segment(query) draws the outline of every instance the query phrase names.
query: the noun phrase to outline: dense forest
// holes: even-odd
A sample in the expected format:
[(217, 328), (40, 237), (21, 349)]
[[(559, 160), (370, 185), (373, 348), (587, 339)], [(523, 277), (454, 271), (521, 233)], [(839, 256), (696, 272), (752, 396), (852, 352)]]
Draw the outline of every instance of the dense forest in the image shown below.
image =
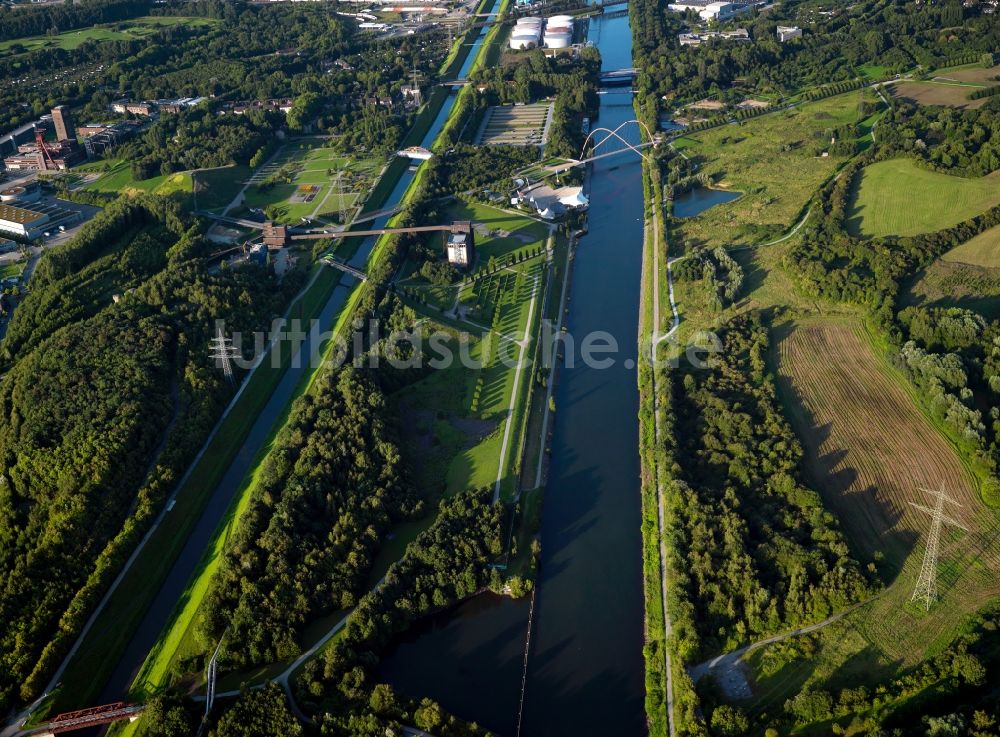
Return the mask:
[(880, 121), (877, 158), (882, 159), (900, 155), (912, 157), (929, 168), (957, 176), (974, 177), (982, 176), (1000, 168), (1000, 102), (991, 101), (990, 105), (976, 110), (961, 110), (949, 107), (917, 106), (902, 102), (896, 103)]
[(385, 399), (368, 377), (352, 368), (324, 373), (309, 392), (296, 402), (289, 419), (272, 447), (202, 607), (203, 616), (199, 628), (206, 643), (216, 643), (227, 629), (222, 656), (224, 664), (247, 666), (287, 659), (299, 653), (298, 636), (304, 626), (317, 617), (354, 606), (367, 581), (372, 562), (392, 522), (421, 510), (403, 478), (399, 453), (390, 438), (383, 419)]
[(294, 274), (279, 287), (263, 268), (251, 267), (208, 274), (202, 257), (209, 248), (171, 202), (144, 197), (117, 201), (85, 227), (76, 239), (46, 252), (38, 266), (31, 289), (14, 314), (5, 346), (7, 372), (0, 381), (0, 453), (4, 469), (0, 502), (0, 708), (34, 696), (72, 642), (81, 625), (217, 419), (232, 391), (205, 351), (216, 319), (225, 319), (229, 328), (249, 333), (266, 325), (303, 281)]
[(660, 398), (670, 415), (671, 429), (666, 433), (666, 463), (673, 468), (667, 503), (668, 566), (674, 600), (670, 604), (676, 648), (683, 662), (691, 662), (827, 616), (869, 595), (873, 587), (851, 556), (834, 517), (824, 509), (818, 494), (800, 483), (801, 446), (779, 408), (774, 382), (766, 367), (768, 330), (759, 314), (745, 314), (728, 321), (718, 333), (722, 345), (710, 369), (682, 369), (665, 376)]

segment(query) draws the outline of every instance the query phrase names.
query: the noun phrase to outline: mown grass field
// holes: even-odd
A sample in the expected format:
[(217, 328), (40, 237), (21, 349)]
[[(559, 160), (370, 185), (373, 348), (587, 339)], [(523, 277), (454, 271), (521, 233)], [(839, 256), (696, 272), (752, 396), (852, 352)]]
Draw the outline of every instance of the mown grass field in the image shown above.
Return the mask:
[[(786, 322), (777, 326), (771, 358), (779, 375), (779, 389), (786, 411), (805, 447), (807, 479), (821, 492), (825, 506), (837, 515), (855, 555), (865, 562), (874, 561), (888, 585), (882, 594), (816, 635), (816, 654), (763, 672), (763, 663), (783, 646), (763, 648), (748, 659), (757, 694), (751, 710), (758, 711), (778, 705), (806, 685), (834, 690), (888, 677), (900, 667), (911, 666), (946, 645), (965, 617), (1000, 592), (1000, 521), (979, 497), (974, 476), (956, 452), (914, 402), (915, 398), (901, 377), (873, 347), (860, 322), (843, 318)], [(912, 504), (930, 505), (932, 499), (919, 488), (943, 487), (961, 506), (950, 506), (948, 513), (969, 528), (969, 533), (948, 526), (942, 534), (939, 573), (940, 601), (927, 612), (909, 601), (922, 559), (930, 517)]]
[(981, 213), (1000, 202), (1000, 171), (977, 179), (957, 177), (921, 168), (910, 158), (898, 158), (872, 164), (865, 168), (856, 187), (848, 213), (847, 229), (851, 234), (867, 237), (877, 237), (891, 235), (915, 235), (945, 229)]
[(152, 193), (164, 196), (174, 196), (186, 202), (190, 200), (193, 189), (193, 180), (190, 172), (179, 172), (167, 175), (161, 175), (143, 180), (137, 180), (133, 177), (130, 164), (122, 160), (108, 160), (75, 168), (73, 173), (90, 173), (99, 172), (100, 176), (94, 181), (84, 185), (81, 189), (112, 194), (121, 194)]
[(699, 164), (699, 172), (714, 177), (716, 187), (742, 192), (743, 196), (732, 202), (715, 206), (696, 217), (685, 219), (674, 240), (727, 246), (761, 243), (775, 238), (792, 225), (818, 186), (835, 172), (843, 158), (819, 155), (829, 143), (829, 130), (845, 124), (859, 122), (860, 93), (855, 91), (757, 118), (738, 125), (727, 125), (680, 138), (675, 145)]
[(25, 52), (44, 48), (72, 50), (89, 41), (132, 40), (144, 38), (164, 26), (210, 26), (220, 22), (216, 19), (200, 17), (168, 16), (158, 17), (150, 16), (121, 22), (65, 32), (52, 36), (39, 36), (0, 41), (0, 52), (19, 46)]
[(969, 100), (969, 94), (979, 88), (999, 84), (996, 78), (1000, 73), (1000, 65), (988, 68), (977, 65), (949, 70), (939, 70), (933, 80), (909, 81), (901, 81), (888, 88), (894, 97), (918, 104), (927, 105), (943, 105), (966, 109), (979, 108), (987, 102), (988, 98)]
[(1000, 226), (996, 226), (945, 253), (942, 257), (942, 261), (992, 268), (1000, 268)]
[(979, 85), (971, 85), (943, 82), (921, 81), (907, 81), (894, 84), (890, 89), (892, 97), (916, 104), (928, 106), (946, 106), (964, 109), (974, 109), (983, 106), (989, 98), (969, 100), (969, 94), (979, 88)]

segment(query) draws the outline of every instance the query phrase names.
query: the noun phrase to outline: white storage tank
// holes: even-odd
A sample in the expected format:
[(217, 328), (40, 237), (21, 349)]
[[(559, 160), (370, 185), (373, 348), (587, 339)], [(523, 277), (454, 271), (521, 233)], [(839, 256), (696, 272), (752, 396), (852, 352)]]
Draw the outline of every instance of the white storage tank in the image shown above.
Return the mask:
[(550, 33), (546, 32), (545, 37), (545, 44), (546, 48), (555, 49), (561, 49), (568, 48), (572, 43), (572, 35), (568, 33)]

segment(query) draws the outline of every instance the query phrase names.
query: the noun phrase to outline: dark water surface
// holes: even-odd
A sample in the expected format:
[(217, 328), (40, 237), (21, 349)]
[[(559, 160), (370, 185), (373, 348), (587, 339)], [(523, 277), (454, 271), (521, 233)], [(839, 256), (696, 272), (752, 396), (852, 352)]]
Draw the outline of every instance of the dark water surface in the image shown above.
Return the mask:
[(714, 206), (738, 199), (743, 193), (702, 187), (698, 187), (675, 197), (673, 201), (673, 214), (677, 217), (687, 218), (696, 216)]
[[(635, 369), (643, 229), (641, 168), (636, 153), (625, 153), (596, 162), (591, 178), (589, 232), (579, 243), (574, 266), (568, 327), (578, 346), (588, 333), (604, 331), (619, 344), (613, 367), (602, 369), (584, 366), (579, 360), (562, 368), (557, 393), (550, 479), (545, 494), (542, 527), (542, 559), (527, 676), (521, 734), (536, 737), (603, 735), (630, 737), (644, 734), (643, 618), (638, 441), (638, 396)], [(403, 693), (434, 698), (450, 711), (509, 737), (515, 735), (519, 705), (528, 602), (479, 596), (426, 621), (397, 644), (383, 662), (382, 675)], [(599, 46), (606, 70), (631, 66), (631, 35), (627, 18), (592, 19), (589, 37)], [(601, 96), (601, 111), (595, 126), (612, 129), (634, 117), (630, 90), (609, 91)], [(634, 125), (619, 132), (634, 143), (639, 141)]]

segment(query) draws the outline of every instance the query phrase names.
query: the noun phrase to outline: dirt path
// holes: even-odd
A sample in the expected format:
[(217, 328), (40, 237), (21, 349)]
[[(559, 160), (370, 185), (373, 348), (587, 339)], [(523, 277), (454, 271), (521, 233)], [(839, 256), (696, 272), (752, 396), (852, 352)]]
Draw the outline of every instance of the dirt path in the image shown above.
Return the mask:
[[(659, 226), (659, 201), (654, 201), (652, 209), (653, 241), (653, 323), (651, 333), (653, 340), (650, 357), (655, 367), (656, 359), (656, 347), (658, 343), (672, 335), (678, 328), (680, 321), (674, 297), (671, 263), (667, 259), (667, 268), (669, 296), (673, 319), (673, 326), (663, 337), (659, 335), (660, 322), (659, 307), (660, 257)], [(655, 467), (654, 474), (657, 491), (657, 504), (661, 592), (664, 623), (665, 645), (672, 636), (672, 626), (668, 606), (667, 553), (664, 533), (665, 527), (665, 501), (659, 469)], [(666, 678), (665, 686), (669, 736), (675, 737), (676, 731), (674, 715), (674, 705), (672, 675), (672, 661), (669, 647), (664, 647)], [(657, 372), (654, 367), (652, 374), (652, 385), (655, 403), (654, 412), (655, 439), (658, 445), (661, 441), (661, 428), (658, 420), (659, 414), (658, 398), (659, 394), (656, 381)]]
[(837, 621), (864, 603), (862, 602), (835, 614), (820, 622), (773, 636), (703, 662), (688, 669), (689, 674), (695, 683), (711, 672), (727, 698), (736, 699), (747, 698), (753, 695), (740, 663), (743, 656), (761, 647), (783, 641), (792, 637), (810, 633), (823, 628)]

